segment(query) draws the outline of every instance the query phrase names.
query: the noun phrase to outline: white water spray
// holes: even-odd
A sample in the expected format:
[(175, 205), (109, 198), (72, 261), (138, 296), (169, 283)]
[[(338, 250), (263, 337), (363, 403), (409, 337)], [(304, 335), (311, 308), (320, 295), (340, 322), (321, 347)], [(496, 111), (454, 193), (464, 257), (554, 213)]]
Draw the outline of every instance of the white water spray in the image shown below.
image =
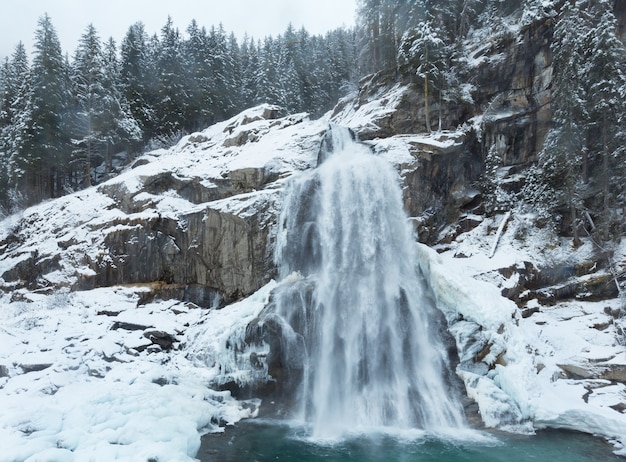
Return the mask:
[(312, 437), (335, 438), (347, 432), (390, 427), (431, 431), (446, 431), (464, 426), (463, 411), (444, 376), (447, 366), (445, 350), (438, 339), (438, 326), (432, 317), (432, 303), (424, 293), (424, 284), (417, 268), (412, 232), (402, 205), (402, 196), (396, 171), (385, 161), (371, 154), (367, 147), (352, 140), (348, 130), (333, 127), (332, 132), (332, 152), (320, 166), (292, 183), (281, 218), (276, 257), (283, 279), (294, 273), (302, 275), (298, 283), (286, 284), (275, 295), (276, 311), (302, 340), (304, 352), (300, 401), (302, 416), (312, 428)]

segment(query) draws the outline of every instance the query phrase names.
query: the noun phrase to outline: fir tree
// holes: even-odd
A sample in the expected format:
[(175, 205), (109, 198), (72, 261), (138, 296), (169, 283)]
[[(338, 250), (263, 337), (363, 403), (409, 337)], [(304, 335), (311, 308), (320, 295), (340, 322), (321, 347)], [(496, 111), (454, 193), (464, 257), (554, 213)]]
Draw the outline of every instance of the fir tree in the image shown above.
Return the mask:
[(187, 29), (189, 39), (183, 44), (186, 71), (187, 91), (189, 96), (188, 101), (186, 126), (187, 130), (198, 130), (209, 124), (215, 119), (213, 107), (213, 91), (211, 83), (208, 35), (205, 28), (200, 28), (194, 19)]
[(82, 166), (82, 182), (84, 187), (91, 185), (96, 178), (92, 171), (92, 165), (96, 158), (104, 158), (104, 152), (106, 148), (105, 133), (109, 128), (105, 124), (105, 118), (109, 109), (107, 89), (105, 89), (105, 72), (104, 63), (100, 40), (93, 25), (89, 25), (80, 39), (73, 65), (73, 91), (77, 104), (73, 134), (74, 154), (74, 162)]
[(110, 38), (105, 45), (103, 51), (103, 87), (105, 92), (104, 109), (102, 116), (102, 122), (104, 129), (102, 133), (102, 137), (105, 160), (105, 175), (113, 171), (113, 155), (115, 150), (125, 150), (131, 155), (138, 150), (141, 142), (141, 130), (138, 123), (132, 116), (128, 103), (124, 98), (120, 88), (120, 64), (117, 57), (117, 49), (114, 39)]
[(238, 89), (233, 85), (234, 67), (233, 57), (229, 53), (228, 38), (222, 24), (217, 27), (212, 27), (209, 32), (208, 39), (211, 86), (213, 90), (213, 105), (215, 114), (218, 120), (224, 120), (235, 113), (235, 107), (232, 100), (232, 96)]
[(159, 134), (169, 136), (183, 130), (185, 113), (188, 97), (184, 76), (185, 76), (182, 52), (182, 41), (179, 31), (174, 26), (172, 20), (170, 16), (161, 31), (161, 39), (156, 52), (158, 70), (155, 109)]
[(21, 180), (29, 198), (29, 202), (36, 202), (42, 199), (61, 195), (64, 191), (65, 172), (64, 168), (70, 151), (68, 138), (63, 118), (67, 111), (69, 96), (66, 67), (57, 35), (49, 17), (46, 13), (38, 22), (38, 28), (35, 34), (35, 50), (32, 68), (30, 98), (22, 116), (20, 137), (17, 147), (16, 160), (24, 175)]
[(550, 131), (538, 156), (539, 170), (535, 171), (539, 178), (531, 179), (524, 195), (526, 201), (532, 203), (535, 209), (544, 208), (547, 216), (555, 214), (560, 210), (565, 210), (567, 214), (566, 222), (571, 230), (575, 241), (578, 242), (580, 215), (582, 204), (581, 192), (588, 179), (588, 171), (585, 147), (585, 122), (588, 118), (585, 100), (585, 78), (579, 73), (584, 61), (585, 46), (580, 33), (588, 28), (585, 15), (576, 4), (566, 4), (561, 17), (555, 26), (554, 39), (552, 46), (554, 75), (553, 77), (554, 125)]
[(248, 107), (254, 104), (256, 93), (256, 76), (259, 66), (259, 50), (253, 39), (245, 35), (240, 48), (240, 58), (241, 76), (240, 89), (241, 107)]
[(138, 122), (145, 142), (154, 134), (154, 111), (152, 105), (152, 92), (148, 52), (147, 37), (143, 23), (139, 22), (130, 26), (121, 44), (120, 83), (120, 87), (124, 100), (127, 102), (131, 117)]
[(617, 26), (611, 1), (599, 0), (592, 10), (594, 24), (588, 32), (586, 41), (588, 56), (583, 76), (589, 83), (588, 88), (587, 103), (591, 136), (589, 138), (591, 150), (598, 153), (599, 160), (595, 180), (602, 192), (602, 201), (598, 211), (601, 217), (599, 225), (599, 237), (605, 241), (620, 234), (623, 230), (623, 218), (616, 215), (616, 206), (625, 204), (622, 200), (626, 176), (624, 176), (626, 111), (624, 104), (623, 92), (626, 85), (626, 51), (623, 44), (617, 37)]
[(434, 28), (431, 20), (424, 20), (414, 29), (406, 33), (403, 38), (400, 50), (400, 60), (404, 68), (411, 67), (415, 69), (415, 73), (423, 83), (425, 122), (427, 132), (431, 132), (430, 100), (432, 96), (433, 86), (441, 92), (443, 88), (444, 42), (441, 38), (438, 30)]

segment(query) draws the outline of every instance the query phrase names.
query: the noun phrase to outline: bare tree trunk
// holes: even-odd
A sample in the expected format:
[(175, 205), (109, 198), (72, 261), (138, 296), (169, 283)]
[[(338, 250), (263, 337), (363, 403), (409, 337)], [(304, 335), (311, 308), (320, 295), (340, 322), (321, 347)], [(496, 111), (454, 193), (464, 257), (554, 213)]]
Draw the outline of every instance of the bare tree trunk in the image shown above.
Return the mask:
[(577, 216), (576, 208), (572, 200), (570, 203), (570, 214), (571, 214), (570, 218), (572, 227), (573, 235), (573, 243), (574, 247), (579, 247), (582, 243), (579, 237), (578, 229)]
[(438, 131), (441, 131), (442, 129), (442, 91), (440, 88), (439, 93), (439, 99), (438, 118)]
[[(426, 129), (429, 134), (431, 131), (429, 107), (429, 85), (428, 87), (429, 72), (426, 72), (424, 76), (424, 89), (425, 107), (425, 111)], [(425, 62), (428, 66), (428, 48), (426, 45), (425, 50)]]

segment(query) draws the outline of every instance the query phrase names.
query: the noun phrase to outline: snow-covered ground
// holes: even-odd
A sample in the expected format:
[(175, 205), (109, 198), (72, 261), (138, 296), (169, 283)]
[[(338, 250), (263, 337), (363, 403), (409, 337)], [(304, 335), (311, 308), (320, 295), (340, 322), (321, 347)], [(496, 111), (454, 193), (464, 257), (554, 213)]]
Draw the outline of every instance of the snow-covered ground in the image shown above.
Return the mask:
[[(251, 297), (224, 310), (210, 310), (177, 301), (159, 301), (138, 306), (142, 289), (117, 287), (46, 296), (19, 292), (12, 295), (22, 301), (11, 301), (8, 295), (0, 299), (0, 362), (3, 366), (0, 381), (0, 461), (76, 461), (150, 460), (191, 461), (200, 447), (200, 434), (222, 430), (223, 426), (256, 415), (259, 403), (255, 401), (237, 401), (227, 392), (213, 391), (209, 385), (229, 370), (228, 365), (236, 363), (235, 355), (226, 345), (260, 310), (265, 304), (273, 284), (269, 284)], [(150, 339), (168, 332), (175, 340), (169, 352)]]

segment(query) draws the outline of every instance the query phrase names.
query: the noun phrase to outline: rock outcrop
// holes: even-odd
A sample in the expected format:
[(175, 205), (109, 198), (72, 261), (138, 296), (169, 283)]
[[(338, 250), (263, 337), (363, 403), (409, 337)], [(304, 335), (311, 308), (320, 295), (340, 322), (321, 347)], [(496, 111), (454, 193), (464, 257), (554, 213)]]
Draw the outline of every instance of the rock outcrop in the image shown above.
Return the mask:
[[(217, 306), (243, 297), (257, 290), (273, 276), (272, 229), (279, 208), (276, 204), (281, 194), (280, 179), (299, 169), (314, 165), (325, 127), (323, 123), (310, 123), (302, 130), (301, 123), (307, 119), (304, 114), (277, 119), (278, 107), (260, 106), (205, 131), (185, 138), (173, 149), (148, 154), (138, 160), (127, 172), (99, 186), (29, 209), (13, 227), (0, 236), (0, 288), (7, 290), (24, 289), (53, 290), (63, 287), (80, 290), (117, 285), (143, 285), (159, 295), (192, 302), (202, 306)], [(281, 153), (288, 149), (288, 157)]]

